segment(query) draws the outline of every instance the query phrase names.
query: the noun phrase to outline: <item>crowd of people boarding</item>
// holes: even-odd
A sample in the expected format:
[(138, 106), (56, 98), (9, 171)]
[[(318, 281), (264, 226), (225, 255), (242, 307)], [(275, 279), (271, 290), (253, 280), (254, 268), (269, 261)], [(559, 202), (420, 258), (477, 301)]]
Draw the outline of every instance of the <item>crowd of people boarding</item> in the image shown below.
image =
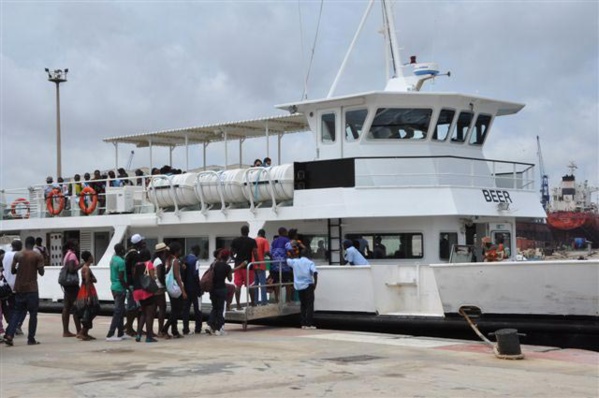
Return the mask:
[[(319, 278), (315, 263), (308, 258), (309, 251), (298, 237), (297, 230), (281, 227), (271, 243), (266, 239), (264, 230), (259, 230), (255, 238), (249, 237), (249, 226), (243, 225), (240, 230), (241, 235), (233, 240), (229, 248), (220, 248), (213, 253), (214, 259), (206, 273), (211, 273), (209, 285), (199, 271), (200, 246), (193, 246), (186, 256), (179, 242), (159, 242), (150, 251), (143, 236), (136, 234), (130, 237), (127, 248), (121, 243), (116, 244), (110, 263), (110, 288), (114, 302), (112, 318), (105, 336), (106, 341), (115, 342), (134, 338), (136, 342), (154, 343), (160, 340), (179, 339), (187, 335), (204, 333), (217, 336), (225, 334), (225, 312), (231, 309), (233, 297), (236, 302), (236, 310), (243, 309), (240, 297), (242, 287), (249, 289), (250, 306), (269, 305), (268, 290), (272, 291), (275, 302), (283, 298), (278, 286), (285, 286), (285, 302), (291, 302), (296, 294), (300, 302), (300, 324), (303, 329), (313, 329), (314, 293)], [(24, 248), (20, 240), (14, 240), (11, 245), (12, 252), (1, 253), (0, 284), (1, 299), (0, 328), (3, 343), (13, 346), (15, 336), (23, 334), (21, 328), (29, 313), (27, 344), (36, 346), (37, 314), (39, 308), (38, 275), (42, 277), (49, 262), (48, 252), (40, 238), (26, 237)], [(64, 293), (62, 316), (62, 337), (85, 341), (97, 340), (90, 332), (94, 327), (94, 319), (101, 311), (96, 285), (98, 281), (93, 273), (94, 259), (89, 251), (79, 251), (77, 242), (70, 240), (65, 243), (62, 265), (58, 280)], [(209, 296), (212, 304), (206, 328), (202, 328), (203, 319), (201, 300), (202, 295)], [(7, 323), (7, 328), (2, 327), (2, 314)], [(171, 310), (167, 313), (167, 294)], [(71, 329), (71, 318), (75, 329)]]

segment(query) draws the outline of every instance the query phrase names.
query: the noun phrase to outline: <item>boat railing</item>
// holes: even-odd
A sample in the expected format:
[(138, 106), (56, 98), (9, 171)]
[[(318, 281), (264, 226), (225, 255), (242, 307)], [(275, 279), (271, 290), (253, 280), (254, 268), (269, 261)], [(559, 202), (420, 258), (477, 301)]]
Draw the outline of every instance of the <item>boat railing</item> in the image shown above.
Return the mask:
[(534, 164), (453, 156), (415, 156), (411, 157), (379, 157), (355, 158), (356, 187), (363, 188), (429, 187), (449, 186), (456, 187), (499, 188), (534, 191), (535, 182)]
[[(273, 212), (286, 203), (292, 203), (294, 192), (294, 179), (293, 164), (270, 168), (254, 167), (216, 172), (208, 170), (180, 175), (159, 175), (125, 178), (118, 181), (103, 179), (79, 182), (69, 181), (60, 186), (43, 184), (24, 189), (0, 190), (0, 218), (7, 220), (14, 219), (133, 213), (172, 212), (178, 215), (185, 210), (199, 210), (205, 215), (216, 206), (224, 214), (232, 207), (246, 207), (254, 214), (263, 203), (271, 204)], [(519, 190), (531, 192), (535, 191), (534, 164), (445, 155), (440, 156), (374, 157), (354, 158), (355, 174), (355, 188), (360, 189), (373, 189), (427, 187), (464, 187)], [(81, 192), (82, 188), (87, 186), (97, 190)], [(289, 173), (282, 178), (281, 170)]]

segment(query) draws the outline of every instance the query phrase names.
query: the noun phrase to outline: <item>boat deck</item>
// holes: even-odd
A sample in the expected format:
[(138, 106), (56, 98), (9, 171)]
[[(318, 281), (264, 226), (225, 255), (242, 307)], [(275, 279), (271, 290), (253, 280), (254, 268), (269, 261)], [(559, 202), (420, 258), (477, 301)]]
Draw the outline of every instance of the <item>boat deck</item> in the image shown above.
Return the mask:
[(226, 324), (227, 336), (190, 335), (178, 340), (160, 341), (154, 344), (138, 343), (134, 341), (108, 342), (101, 339), (109, 326), (110, 317), (97, 317), (91, 333), (99, 340), (86, 342), (61, 337), (61, 320), (59, 314), (39, 314), (37, 339), (42, 343), (37, 346), (27, 346), (25, 336), (16, 337), (14, 347), (0, 345), (0, 360), (4, 371), (0, 372), (0, 396), (91, 397), (108, 397), (243, 396), (344, 396), (449, 396), (470, 397), (491, 396), (594, 397), (599, 389), (599, 352), (522, 345), (525, 360), (503, 360), (495, 358), (491, 348), (481, 343), (369, 333), (310, 330), (251, 325), (245, 333), (238, 324)]

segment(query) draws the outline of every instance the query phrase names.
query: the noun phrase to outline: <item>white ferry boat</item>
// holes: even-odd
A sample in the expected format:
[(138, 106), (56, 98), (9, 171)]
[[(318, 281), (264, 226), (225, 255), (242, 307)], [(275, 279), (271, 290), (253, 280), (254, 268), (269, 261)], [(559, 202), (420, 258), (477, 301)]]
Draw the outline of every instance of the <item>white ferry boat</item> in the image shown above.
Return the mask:
[[(599, 261), (516, 261), (516, 221), (547, 217), (539, 201), (534, 164), (487, 158), (482, 154), (496, 123), (522, 110), (524, 104), (459, 93), (420, 93), (423, 83), (439, 75), (436, 64), (401, 63), (394, 35), (388, 33), (388, 47), (395, 73), (384, 90), (278, 105), (285, 115), (107, 138), (105, 143), (143, 148), (184, 146), (186, 155), (199, 145), (203, 150), (204, 168), (179, 174), (132, 178), (133, 185), (106, 188), (104, 204), (92, 210), (84, 200), (75, 196), (63, 198), (69, 205), (57, 212), (64, 200), (59, 194), (47, 201), (44, 185), (1, 192), (2, 217), (0, 234), (41, 237), (51, 253), (51, 265), (40, 280), (40, 298), (61, 301), (63, 294), (57, 282), (64, 241), (77, 239), (81, 249), (91, 251), (97, 261), (98, 292), (102, 300), (111, 301), (108, 266), (115, 243), (126, 242), (134, 233), (145, 236), (150, 248), (157, 242), (178, 240), (187, 249), (199, 243), (203, 268), (209, 264), (213, 250), (228, 245), (246, 222), (253, 237), (262, 227), (272, 239), (279, 227), (296, 228), (312, 251), (320, 272), (315, 307), (318, 317), (381, 317), (404, 325), (413, 323), (449, 325), (462, 309), (477, 312), (479, 325), (518, 326), (524, 330), (559, 328), (596, 337), (599, 332)], [(286, 135), (308, 131), (313, 132), (314, 160), (279, 164)], [(251, 139), (278, 136), (277, 156), (266, 144), (263, 152), (273, 157), (272, 167), (244, 167), (243, 146)], [(236, 166), (225, 163), (219, 168), (208, 168), (205, 154), (215, 142), (238, 144), (240, 156)], [(369, 243), (368, 266), (343, 266), (342, 240), (361, 237)], [(483, 262), (482, 249), (484, 239), (503, 242), (507, 258), (498, 262)], [(391, 18), (385, 19), (386, 32), (395, 32)], [(383, 1), (385, 15), (392, 15), (389, 5)], [(229, 158), (225, 144), (223, 159)]]

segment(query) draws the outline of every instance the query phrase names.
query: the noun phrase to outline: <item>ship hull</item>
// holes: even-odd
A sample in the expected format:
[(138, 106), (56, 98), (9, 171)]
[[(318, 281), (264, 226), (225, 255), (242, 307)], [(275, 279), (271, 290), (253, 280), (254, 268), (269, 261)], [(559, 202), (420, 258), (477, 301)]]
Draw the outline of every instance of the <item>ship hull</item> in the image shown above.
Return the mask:
[(583, 238), (587, 241), (591, 242), (593, 248), (599, 248), (599, 214), (587, 212), (574, 212), (560, 211), (548, 213), (547, 223), (551, 230), (554, 241), (560, 244), (571, 244), (576, 238)]

